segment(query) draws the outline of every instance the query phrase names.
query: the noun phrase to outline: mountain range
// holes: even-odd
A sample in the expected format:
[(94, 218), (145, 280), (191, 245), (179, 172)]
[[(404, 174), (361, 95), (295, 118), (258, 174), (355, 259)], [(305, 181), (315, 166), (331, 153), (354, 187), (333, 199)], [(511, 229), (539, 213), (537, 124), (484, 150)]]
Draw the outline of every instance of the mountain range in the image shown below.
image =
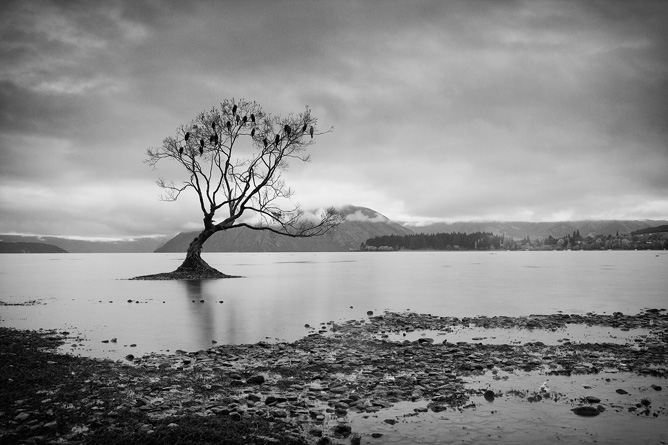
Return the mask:
[[(269, 232), (240, 228), (214, 234), (203, 247), (206, 252), (288, 252), (345, 251), (358, 249), (362, 243), (373, 237), (385, 235), (409, 235), (415, 233), (444, 233), (458, 232), (462, 233), (485, 232), (520, 239), (528, 237), (532, 239), (550, 237), (560, 238), (578, 231), (582, 237), (601, 235), (629, 234), (641, 230), (668, 224), (668, 221), (640, 220), (610, 220), (554, 222), (470, 222), (436, 223), (425, 225), (400, 224), (371, 209), (349, 205), (338, 210), (346, 217), (344, 222), (323, 236), (310, 238), (293, 238), (276, 235)], [(112, 241), (75, 239), (63, 237), (45, 236), (0, 235), (0, 243), (32, 243), (53, 245), (48, 248), (44, 246), (6, 245), (0, 251), (6, 253), (15, 251), (24, 252), (55, 252), (59, 249), (72, 253), (129, 253), (156, 252), (185, 252), (190, 241), (196, 236), (197, 232), (182, 232), (175, 236), (142, 237), (133, 239)]]
[[(412, 231), (371, 209), (349, 205), (338, 210), (346, 219), (338, 226), (322, 236), (307, 238), (294, 238), (277, 235), (266, 231), (260, 231), (244, 228), (238, 228), (216, 233), (205, 244), (203, 250), (210, 252), (306, 252), (329, 251), (345, 251), (359, 249), (360, 245), (368, 239), (376, 236), (387, 235), (403, 235), (412, 234)], [(155, 251), (158, 252), (185, 252), (189, 244), (198, 232), (182, 232)]]
[(0, 242), (5, 243), (49, 244), (70, 253), (137, 253), (152, 252), (172, 237), (168, 236), (148, 237), (143, 237), (125, 240), (97, 240), (75, 239), (66, 237), (46, 236), (37, 236), (15, 235), (0, 234)]
[(10, 242), (0, 241), (0, 253), (67, 253), (64, 249), (47, 243), (25, 242)]

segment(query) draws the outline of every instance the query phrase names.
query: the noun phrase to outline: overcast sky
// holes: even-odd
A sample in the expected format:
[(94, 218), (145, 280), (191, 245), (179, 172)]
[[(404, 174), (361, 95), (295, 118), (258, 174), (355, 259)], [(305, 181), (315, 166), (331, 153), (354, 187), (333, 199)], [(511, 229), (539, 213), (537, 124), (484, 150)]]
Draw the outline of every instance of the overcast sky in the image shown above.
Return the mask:
[(174, 2), (129, 0), (125, 1), (4, 1), (0, 17), (0, 233), (112, 237), (175, 233), (202, 223), (195, 195), (184, 196), (176, 203), (161, 202), (155, 180), (162, 174), (143, 163), (147, 147), (157, 147), (180, 126), (229, 97), (258, 101), (268, 113), (285, 114), (311, 107), (323, 130), (333, 125), (335, 131), (318, 138), (309, 164), (293, 165), (285, 177), (303, 208), (349, 204), (369, 207), (397, 221), (513, 220), (534, 221), (598, 219), (668, 219), (668, 1), (282, 1)]

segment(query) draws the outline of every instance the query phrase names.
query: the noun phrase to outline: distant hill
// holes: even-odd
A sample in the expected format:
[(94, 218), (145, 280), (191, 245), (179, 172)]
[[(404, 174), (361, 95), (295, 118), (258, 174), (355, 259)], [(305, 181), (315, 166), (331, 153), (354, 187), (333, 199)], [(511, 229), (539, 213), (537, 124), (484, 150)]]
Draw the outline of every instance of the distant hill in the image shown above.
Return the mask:
[(140, 253), (153, 252), (156, 248), (165, 243), (169, 236), (151, 237), (145, 237), (126, 240), (108, 241), (87, 240), (64, 238), (65, 237), (8, 235), (0, 234), (0, 241), (11, 243), (24, 243), (47, 244), (56, 246), (70, 253)]
[(668, 223), (668, 221), (636, 220), (602, 220), (598, 221), (540, 222), (471, 222), (437, 223), (421, 226), (404, 225), (417, 233), (423, 234), (461, 232), (465, 233), (482, 232), (490, 232), (496, 235), (502, 235), (509, 236), (515, 239), (521, 239), (526, 237), (535, 238), (552, 236), (556, 238), (560, 238), (579, 230), (581, 237), (603, 235), (630, 234), (635, 231)]
[(0, 253), (67, 253), (65, 250), (53, 245), (44, 243), (24, 242), (8, 242), (0, 241)]
[(662, 225), (660, 226), (637, 230), (631, 233), (633, 235), (640, 235), (644, 234), (661, 233), (668, 232), (668, 225)]
[[(347, 218), (343, 223), (323, 236), (307, 238), (294, 238), (277, 235), (266, 231), (257, 231), (245, 228), (238, 228), (216, 233), (205, 243), (203, 250), (207, 252), (309, 252), (332, 251), (346, 251), (359, 248), (361, 244), (370, 238), (383, 235), (402, 235), (414, 233), (409, 229), (391, 221), (386, 217), (375, 211), (367, 208), (354, 206), (347, 206), (339, 210)], [(179, 234), (157, 249), (156, 252), (185, 252), (189, 244), (198, 232), (186, 232)]]

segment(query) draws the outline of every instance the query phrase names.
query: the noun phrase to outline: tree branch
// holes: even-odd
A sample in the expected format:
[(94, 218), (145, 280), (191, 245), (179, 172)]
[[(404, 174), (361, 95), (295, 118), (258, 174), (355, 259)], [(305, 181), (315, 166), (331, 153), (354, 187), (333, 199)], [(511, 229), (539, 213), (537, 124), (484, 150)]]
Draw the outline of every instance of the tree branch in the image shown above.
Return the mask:
[[(290, 159), (309, 163), (310, 157), (306, 150), (315, 143), (315, 137), (325, 133), (316, 130), (317, 119), (312, 116), (308, 107), (301, 113), (284, 117), (274, 117), (265, 113), (256, 102), (225, 100), (220, 106), (199, 114), (190, 124), (178, 127), (176, 136), (166, 138), (161, 147), (148, 149), (146, 163), (155, 169), (161, 160), (176, 161), (189, 175), (189, 179), (182, 187), (160, 178), (157, 183), (165, 192), (165, 200), (176, 201), (185, 189), (192, 187), (196, 192), (206, 224), (211, 222), (216, 212), (226, 205), (230, 215), (216, 228), (247, 227), (257, 230), (267, 230), (287, 236), (317, 236), (336, 226), (341, 220), (332, 209), (328, 209), (319, 222), (306, 219), (296, 205), (289, 211), (282, 209), (281, 203), (289, 201), (293, 194), (281, 177), (281, 172), (287, 169)], [(235, 224), (248, 211), (256, 213), (260, 218), (260, 223), (255, 227), (247, 222)]]

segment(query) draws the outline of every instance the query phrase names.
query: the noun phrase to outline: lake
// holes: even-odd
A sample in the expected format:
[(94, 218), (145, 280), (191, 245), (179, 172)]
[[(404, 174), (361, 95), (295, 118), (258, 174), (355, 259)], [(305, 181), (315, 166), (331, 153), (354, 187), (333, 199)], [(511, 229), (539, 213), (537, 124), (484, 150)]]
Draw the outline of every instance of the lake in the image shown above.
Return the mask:
[[(445, 316), (518, 315), (563, 313), (636, 313), (644, 308), (668, 307), (668, 251), (538, 252), (499, 252), (367, 252), (317, 253), (208, 253), (203, 256), (217, 270), (244, 278), (195, 282), (179, 281), (129, 281), (130, 277), (174, 270), (180, 264), (185, 254), (62, 254), (0, 255), (0, 325), (25, 329), (53, 329), (68, 331), (77, 339), (67, 346), (75, 354), (98, 357), (120, 358), (129, 353), (192, 351), (212, 347), (213, 342), (234, 344), (281, 340), (294, 341), (310, 332), (305, 325), (317, 327), (326, 322), (365, 318), (368, 311), (411, 311)], [(102, 343), (115, 337), (118, 343)]]

